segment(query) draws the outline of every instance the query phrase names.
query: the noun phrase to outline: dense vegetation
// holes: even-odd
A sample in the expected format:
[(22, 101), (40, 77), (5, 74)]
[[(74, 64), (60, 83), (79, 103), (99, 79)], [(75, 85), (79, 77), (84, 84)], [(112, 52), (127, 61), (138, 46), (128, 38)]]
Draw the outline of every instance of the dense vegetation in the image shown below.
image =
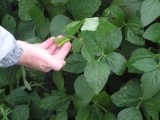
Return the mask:
[(0, 119), (5, 120), (91, 120), (159, 120), (160, 104), (160, 56), (159, 52), (160, 34), (160, 25), (159, 21), (160, 11), (160, 0), (0, 0), (0, 24), (9, 31), (18, 39), (26, 41), (30, 43), (38, 43), (43, 41), (51, 36), (55, 36), (62, 35), (71, 39), (72, 44), (72, 48), (66, 60), (67, 64), (60, 72), (53, 71), (45, 73), (22, 66), (14, 66), (7, 68), (0, 68)]

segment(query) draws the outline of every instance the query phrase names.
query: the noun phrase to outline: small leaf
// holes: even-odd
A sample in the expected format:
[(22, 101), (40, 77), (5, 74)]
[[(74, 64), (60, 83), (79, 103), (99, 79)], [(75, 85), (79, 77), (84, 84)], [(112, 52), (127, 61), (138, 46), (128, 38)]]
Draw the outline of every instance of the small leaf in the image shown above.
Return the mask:
[(159, 32), (160, 27), (160, 23), (156, 23), (154, 24), (153, 24), (147, 29), (143, 35), (144, 38), (155, 43), (160, 43), (160, 30)]
[(15, 107), (12, 113), (12, 120), (28, 120), (29, 118), (29, 109), (27, 105), (23, 105)]
[(151, 97), (157, 93), (160, 89), (160, 69), (158, 68), (153, 71), (149, 72), (143, 74), (141, 78), (141, 87), (143, 91), (144, 98), (147, 99), (151, 98)]
[(91, 88), (93, 90), (94, 94), (98, 94), (103, 88), (107, 82), (110, 72), (110, 71), (109, 67), (106, 62), (98, 61), (99, 62), (90, 63), (87, 65), (84, 71), (84, 74), (86, 78), (86, 80), (88, 84)]
[(128, 108), (124, 109), (121, 111), (120, 112), (118, 115), (118, 120), (143, 120), (142, 115), (139, 109), (132, 107), (133, 108)]
[(84, 23), (82, 27), (81, 26), (81, 31), (96, 31), (97, 28), (99, 24), (99, 18), (97, 17), (93, 17), (95, 18), (86, 18)]
[(141, 10), (141, 18), (143, 26), (146, 26), (152, 22), (158, 17), (160, 16), (160, 1), (158, 0), (146, 0), (142, 3)]

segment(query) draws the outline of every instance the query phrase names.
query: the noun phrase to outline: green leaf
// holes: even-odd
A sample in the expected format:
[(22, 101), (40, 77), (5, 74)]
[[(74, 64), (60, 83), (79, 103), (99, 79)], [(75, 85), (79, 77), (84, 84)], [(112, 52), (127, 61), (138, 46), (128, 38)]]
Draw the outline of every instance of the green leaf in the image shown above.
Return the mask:
[(84, 21), (73, 21), (75, 22), (69, 23), (69, 24), (65, 26), (65, 30), (68, 34), (69, 35), (73, 36), (76, 32), (77, 33), (81, 26), (82, 26), (83, 22)]
[(107, 54), (106, 58), (109, 66), (111, 70), (112, 71), (118, 75), (122, 75), (124, 72), (126, 68), (126, 62), (127, 62), (124, 56), (119, 53), (113, 52), (108, 54)]
[(56, 15), (52, 20), (50, 24), (50, 29), (49, 27), (50, 31), (50, 34), (53, 36), (63, 35), (67, 35), (67, 34), (64, 30), (65, 26), (71, 22), (71, 19), (69, 17), (62, 15)]
[(147, 120), (159, 120), (159, 115), (158, 111), (151, 110), (147, 108), (143, 108), (143, 112), (146, 119)]
[(18, 14), (20, 19), (26, 21), (32, 20), (32, 19), (29, 14), (29, 10), (32, 8), (37, 7), (36, 4), (38, 4), (37, 0), (19, 0), (18, 7), (19, 5)]
[(79, 54), (78, 53), (74, 54), (71, 54), (66, 60), (67, 64), (64, 66), (63, 70), (68, 72), (75, 73), (82, 73), (83, 72), (86, 65), (87, 65), (87, 61)]
[(111, 96), (113, 103), (120, 107), (135, 107), (139, 104), (141, 100), (142, 94), (141, 90), (140, 85), (136, 80), (132, 80), (128, 82), (127, 82), (125, 86), (122, 87), (119, 91), (115, 93)]
[(123, 9), (116, 5), (112, 5), (110, 6), (103, 11), (103, 16), (106, 16), (109, 20), (110, 21), (114, 24), (120, 27), (124, 24), (122, 23), (125, 22), (125, 14)]
[(28, 120), (29, 118), (29, 109), (27, 105), (23, 105), (15, 107), (12, 113), (12, 120)]
[(44, 15), (38, 7), (34, 7), (30, 9), (29, 8), (28, 14), (29, 12), (29, 15), (32, 19), (35, 23), (36, 21), (36, 24), (44, 24), (45, 22), (45, 16)]
[(136, 61), (148, 58), (151, 58), (155, 56), (155, 54), (154, 54), (150, 51), (146, 49), (142, 48), (138, 48), (140, 49), (136, 49), (136, 50), (132, 52), (130, 59), (129, 59), (127, 64), (128, 68), (128, 71), (131, 73), (141, 73), (141, 71), (140, 71), (133, 66), (133, 65)]
[(82, 48), (81, 51), (82, 56), (89, 62), (96, 60), (95, 59), (94, 57), (94, 53), (91, 47), (84, 43)]
[(71, 12), (74, 17), (74, 18), (79, 19), (89, 18), (93, 16), (96, 11), (97, 11), (101, 4), (101, 1), (99, 0), (86, 0), (88, 1), (84, 0), (80, 0), (82, 1), (76, 0), (69, 0), (69, 7)]
[(160, 43), (160, 30), (159, 32), (160, 27), (160, 23), (156, 23), (154, 24), (153, 24), (147, 29), (143, 35), (144, 38), (155, 43)]
[(141, 10), (141, 18), (143, 26), (147, 26), (148, 25), (152, 22), (158, 17), (160, 16), (160, 1), (158, 0), (145, 0), (142, 5)]
[(83, 99), (84, 103), (89, 103), (94, 95), (93, 91), (92, 90), (88, 84), (84, 76), (85, 75), (82, 75), (80, 76), (75, 80), (74, 85), (75, 93), (80, 97)]
[(107, 112), (104, 117), (104, 120), (117, 120), (115, 115), (109, 112)]
[(158, 68), (153, 71), (149, 72), (143, 74), (141, 78), (141, 86), (143, 93), (145, 99), (149, 99), (150, 98), (157, 93), (160, 89), (160, 75), (159, 77), (160, 73), (160, 69)]
[(13, 67), (4, 68), (0, 68), (0, 87), (4, 87), (10, 84), (11, 83), (15, 83), (16, 78), (16, 74), (19, 68), (18, 66), (11, 66)]
[(137, 69), (141, 71), (146, 72), (152, 71), (158, 67), (158, 63), (156, 62), (154, 58), (146, 58), (144, 59), (138, 60), (134, 63), (132, 65), (137, 68)]
[(81, 108), (78, 112), (75, 120), (102, 120), (102, 113), (101, 112), (97, 107), (93, 106), (88, 106), (84, 108)]
[(13, 34), (15, 33), (16, 29), (16, 20), (14, 19), (15, 18), (10, 15), (5, 15), (2, 20), (2, 26), (7, 30)]
[(144, 101), (143, 104), (147, 110), (151, 110), (158, 111), (159, 113), (160, 109), (160, 101), (159, 103), (160, 97), (160, 90), (158, 93), (149, 99)]
[(141, 24), (141, 20), (137, 17), (133, 17), (135, 18), (131, 18), (127, 21), (126, 25), (127, 24), (126, 28), (125, 29), (126, 34), (125, 37), (126, 35), (126, 40), (134, 44), (139, 45), (144, 45), (144, 43), (145, 43), (143, 38), (140, 36), (143, 34), (143, 30), (141, 29), (142, 25)]
[(47, 36), (49, 33), (49, 29), (48, 29), (50, 25), (50, 23), (49, 19), (45, 19), (45, 21), (41, 24), (37, 24), (36, 31), (37, 35), (42, 39), (44, 40)]
[(103, 88), (107, 82), (110, 72), (109, 66), (108, 66), (106, 62), (101, 61), (97, 61), (99, 62), (90, 63), (87, 65), (84, 71), (84, 73), (86, 80), (88, 84), (91, 88), (92, 89), (94, 94), (98, 94)]
[(68, 120), (68, 116), (67, 111), (63, 110), (65, 111), (58, 112), (56, 115), (55, 120)]
[(36, 24), (31, 23), (33, 22), (27, 21), (28, 22), (24, 21), (20, 21), (18, 27), (18, 31), (17, 31), (19, 39), (23, 40), (28, 39), (35, 37), (35, 33), (34, 26)]
[(131, 17), (134, 16), (140, 16), (140, 13), (141, 5), (143, 1), (144, 0), (113, 0), (112, 3), (112, 5), (117, 5), (124, 9), (125, 12), (127, 16)]
[(51, 110), (54, 111), (52, 110), (60, 111), (68, 109), (69, 103), (69, 98), (65, 93), (57, 91), (53, 91), (52, 95), (50, 95), (42, 99), (41, 104), (41, 108), (43, 108), (45, 110)]
[(25, 103), (29, 101), (30, 99), (29, 95), (21, 88), (18, 88), (12, 91), (11, 92), (8, 96), (7, 94), (6, 100), (9, 104), (13, 105), (17, 105)]
[(92, 99), (92, 103), (93, 102), (102, 106), (102, 107), (106, 107), (111, 101), (111, 96), (105, 92), (103, 92), (99, 94), (94, 96)]
[(64, 4), (68, 3), (69, 0), (51, 0), (51, 3), (56, 6), (61, 5), (66, 5)]
[(118, 120), (143, 120), (142, 115), (139, 109), (132, 107), (133, 108), (128, 108), (124, 109), (121, 111), (120, 112), (118, 115)]
[(95, 18), (86, 18), (84, 23), (82, 27), (81, 26), (81, 31), (96, 31), (97, 28), (99, 24), (99, 18), (97, 17), (93, 17)]
[(73, 53), (77, 53), (81, 51), (82, 43), (83, 45), (82, 39), (76, 38), (72, 41), (72, 49)]
[(64, 86), (64, 79), (62, 75), (62, 72), (60, 71), (56, 72), (58, 71), (54, 71), (52, 75), (52, 78), (59, 91), (63, 92)]

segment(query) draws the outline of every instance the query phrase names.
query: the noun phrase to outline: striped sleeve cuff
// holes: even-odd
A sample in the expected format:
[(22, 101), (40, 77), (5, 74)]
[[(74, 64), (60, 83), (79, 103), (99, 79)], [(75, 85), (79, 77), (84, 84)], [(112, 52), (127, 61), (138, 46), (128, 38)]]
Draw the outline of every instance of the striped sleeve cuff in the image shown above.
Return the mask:
[(0, 62), (0, 66), (2, 67), (6, 67), (11, 66), (17, 64), (17, 63), (21, 56), (23, 52), (23, 51), (22, 47), (16, 44), (15, 47), (12, 52), (8, 53), (9, 54), (5, 56)]

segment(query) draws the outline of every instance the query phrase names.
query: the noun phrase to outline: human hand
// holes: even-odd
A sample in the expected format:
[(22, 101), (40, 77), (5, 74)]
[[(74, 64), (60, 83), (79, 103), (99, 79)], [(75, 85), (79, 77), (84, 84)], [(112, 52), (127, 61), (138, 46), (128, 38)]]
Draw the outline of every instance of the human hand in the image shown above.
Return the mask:
[[(17, 44), (19, 44), (23, 49), (24, 50), (22, 55), (19, 61), (18, 60), (18, 64), (22, 65), (35, 69), (46, 72), (49, 72), (51, 70), (59, 71), (65, 64), (65, 58), (69, 52), (71, 47), (71, 43), (70, 42), (66, 42), (63, 46), (59, 47), (58, 47), (56, 42), (53, 41), (54, 38), (50, 38), (44, 42), (40, 44), (30, 44), (23, 41), (21, 41), (17, 40)], [(58, 36), (61, 37), (63, 36)]]

